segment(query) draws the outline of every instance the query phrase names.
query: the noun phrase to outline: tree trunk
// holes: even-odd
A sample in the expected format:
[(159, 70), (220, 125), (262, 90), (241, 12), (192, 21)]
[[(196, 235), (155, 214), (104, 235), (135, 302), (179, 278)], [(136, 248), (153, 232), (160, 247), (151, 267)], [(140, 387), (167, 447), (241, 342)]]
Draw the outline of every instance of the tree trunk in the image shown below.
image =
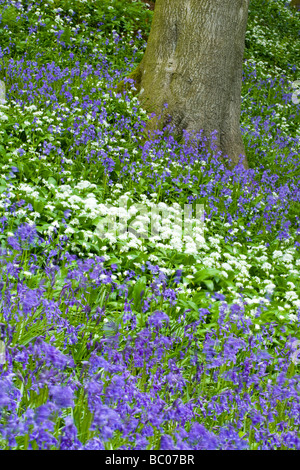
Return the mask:
[(300, 10), (300, 0), (292, 0), (290, 4), (290, 6), (296, 8), (299, 12)]
[[(156, 114), (147, 127), (147, 131), (161, 129), (169, 122), (175, 134), (182, 135), (184, 130), (192, 134), (199, 133), (201, 129), (209, 142), (211, 131), (217, 130), (216, 150), (221, 150), (224, 158), (227, 154), (235, 166), (244, 155), (244, 166), (248, 168), (240, 127), (241, 95), (243, 59), (248, 14), (249, 0), (156, 0), (153, 20), (145, 54), (135, 73), (140, 102), (147, 111)], [(161, 115), (160, 121), (157, 116)]]

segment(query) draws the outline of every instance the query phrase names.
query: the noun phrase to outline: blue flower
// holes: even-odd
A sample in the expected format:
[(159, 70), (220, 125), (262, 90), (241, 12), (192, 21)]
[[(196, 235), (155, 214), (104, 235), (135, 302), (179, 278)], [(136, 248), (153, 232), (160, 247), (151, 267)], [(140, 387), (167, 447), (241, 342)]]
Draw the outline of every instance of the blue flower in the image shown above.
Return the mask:
[(148, 322), (150, 327), (161, 328), (164, 326), (164, 322), (167, 325), (169, 325), (169, 320), (170, 322), (168, 315), (161, 311), (156, 311), (148, 318)]
[(63, 408), (74, 407), (73, 395), (73, 391), (72, 390), (69, 386), (63, 387), (59, 385), (51, 387), (50, 386), (49, 395), (52, 400), (58, 407)]

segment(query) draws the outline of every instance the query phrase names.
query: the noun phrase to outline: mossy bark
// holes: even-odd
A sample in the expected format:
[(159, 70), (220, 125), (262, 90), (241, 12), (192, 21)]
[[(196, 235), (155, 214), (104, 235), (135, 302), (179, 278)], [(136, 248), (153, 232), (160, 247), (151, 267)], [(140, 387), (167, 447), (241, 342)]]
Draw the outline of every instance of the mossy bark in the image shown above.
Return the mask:
[(299, 12), (300, 10), (300, 0), (291, 0), (290, 6), (296, 8)]

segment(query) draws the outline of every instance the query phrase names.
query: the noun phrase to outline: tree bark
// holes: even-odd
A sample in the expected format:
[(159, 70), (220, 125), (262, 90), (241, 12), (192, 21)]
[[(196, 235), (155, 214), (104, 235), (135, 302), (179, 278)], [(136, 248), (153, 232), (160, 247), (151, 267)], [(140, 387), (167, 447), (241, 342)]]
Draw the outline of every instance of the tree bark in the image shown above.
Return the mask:
[(291, 0), (290, 5), (292, 7), (296, 8), (296, 10), (300, 11), (300, 0)]
[(202, 130), (209, 143), (212, 130), (217, 131), (216, 150), (221, 150), (223, 157), (228, 156), (235, 166), (244, 155), (244, 167), (248, 167), (245, 150), (240, 129), (241, 95), (243, 58), (249, 5), (249, 0), (156, 0), (151, 29), (145, 53), (141, 62), (135, 72), (136, 84), (142, 106), (150, 113), (157, 114), (147, 124), (147, 131), (151, 132), (156, 129), (161, 129), (168, 123), (174, 127), (173, 132), (177, 135), (183, 135), (184, 130), (192, 134), (198, 133)]

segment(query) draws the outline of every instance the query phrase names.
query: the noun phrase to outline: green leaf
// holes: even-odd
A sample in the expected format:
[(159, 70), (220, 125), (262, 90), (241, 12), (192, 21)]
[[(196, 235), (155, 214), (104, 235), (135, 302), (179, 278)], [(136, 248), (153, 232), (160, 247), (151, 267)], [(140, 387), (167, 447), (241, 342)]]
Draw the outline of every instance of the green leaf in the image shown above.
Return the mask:
[(199, 307), (198, 307), (196, 303), (190, 300), (188, 300), (187, 303), (191, 308), (197, 312), (198, 312)]
[(201, 270), (196, 272), (195, 277), (195, 281), (199, 283), (199, 282), (203, 281), (208, 278), (220, 275), (220, 271), (216, 269), (212, 268), (205, 268)]
[(42, 199), (37, 200), (36, 198), (33, 202), (33, 207), (35, 212), (42, 213), (43, 210), (46, 204), (46, 201)]
[(56, 188), (57, 186), (57, 182), (54, 178), (50, 176), (47, 181), (49, 182), (47, 183), (54, 185)]
[(132, 295), (134, 302), (134, 306), (136, 310), (140, 310), (141, 306), (141, 294), (144, 289), (145, 292), (146, 284), (146, 277), (144, 276), (142, 276), (137, 282), (134, 287)]
[(214, 290), (214, 285), (213, 281), (209, 280), (204, 280), (203, 282), (211, 292), (212, 291)]

